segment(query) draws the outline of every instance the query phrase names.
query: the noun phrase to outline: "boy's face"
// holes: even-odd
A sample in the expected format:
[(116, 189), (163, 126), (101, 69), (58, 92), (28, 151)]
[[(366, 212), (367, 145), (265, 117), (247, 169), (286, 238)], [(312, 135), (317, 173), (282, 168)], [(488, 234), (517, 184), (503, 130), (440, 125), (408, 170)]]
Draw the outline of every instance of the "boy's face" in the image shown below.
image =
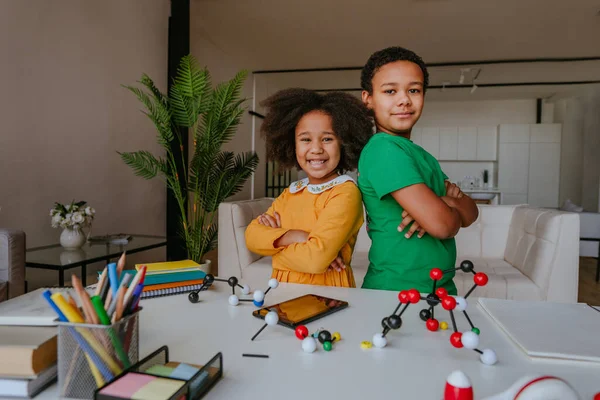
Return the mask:
[(412, 128), (421, 116), (424, 103), (424, 79), (423, 72), (417, 64), (407, 61), (397, 61), (382, 66), (374, 75), (372, 81), (373, 92), (369, 94), (366, 90), (362, 92), (362, 99), (366, 106), (374, 112), (375, 120), (378, 130), (391, 134), (409, 137)]
[(295, 134), (295, 148), (297, 161), (302, 170), (307, 174), (310, 184), (319, 184), (327, 182), (337, 175), (337, 168), (340, 161), (341, 153), (341, 143), (338, 137), (333, 133), (332, 120), (330, 116), (320, 111), (311, 111), (302, 117), (296, 127)]

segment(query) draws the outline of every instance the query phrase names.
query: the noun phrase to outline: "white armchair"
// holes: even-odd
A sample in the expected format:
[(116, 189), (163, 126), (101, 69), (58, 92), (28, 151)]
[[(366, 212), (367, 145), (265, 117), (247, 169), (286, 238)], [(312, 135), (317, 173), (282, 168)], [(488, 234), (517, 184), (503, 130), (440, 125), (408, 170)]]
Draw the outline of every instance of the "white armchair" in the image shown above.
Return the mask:
[[(538, 300), (564, 302), (577, 302), (579, 251), (579, 216), (573, 213), (519, 206), (493, 206), (479, 205), (480, 213), (478, 220), (471, 226), (460, 231), (456, 239), (458, 256), (457, 264), (466, 259), (473, 261), (476, 271), (487, 273), (490, 282), (484, 287), (476, 289), (472, 296), (525, 300)], [(219, 210), (219, 275), (223, 277), (236, 276), (253, 287), (264, 287), (272, 272), (270, 257), (264, 257), (251, 253), (245, 245), (244, 233), (247, 226), (254, 218), (268, 209), (274, 199), (261, 199), (222, 203)], [(352, 261), (356, 283), (359, 288), (368, 268), (368, 253), (370, 242), (364, 225), (360, 230)], [(473, 286), (473, 275), (458, 271), (455, 280), (459, 294), (463, 295)]]

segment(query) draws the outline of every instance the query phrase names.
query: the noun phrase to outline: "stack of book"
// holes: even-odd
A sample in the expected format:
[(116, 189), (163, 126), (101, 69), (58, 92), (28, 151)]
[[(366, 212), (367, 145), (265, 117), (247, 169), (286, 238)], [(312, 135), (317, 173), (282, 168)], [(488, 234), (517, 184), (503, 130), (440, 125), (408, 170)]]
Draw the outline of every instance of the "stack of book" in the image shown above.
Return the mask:
[(7, 326), (0, 326), (0, 397), (18, 397), (29, 398), (33, 397), (56, 379), (57, 375), (57, 331), (55, 327)]
[[(138, 270), (145, 265), (146, 269), (145, 284), (141, 299), (185, 293), (199, 289), (206, 274), (201, 268), (201, 265), (191, 260), (184, 260), (182, 261), (153, 263), (149, 264), (136, 264), (135, 268)], [(135, 271), (125, 271), (131, 273), (135, 273)]]

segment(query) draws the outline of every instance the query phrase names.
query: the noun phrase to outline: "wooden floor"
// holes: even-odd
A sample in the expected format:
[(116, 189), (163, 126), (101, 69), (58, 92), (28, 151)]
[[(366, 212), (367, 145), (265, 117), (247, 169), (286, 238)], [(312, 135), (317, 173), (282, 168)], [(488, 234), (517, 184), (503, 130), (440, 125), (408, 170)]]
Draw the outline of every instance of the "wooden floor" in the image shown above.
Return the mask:
[(594, 305), (600, 305), (600, 282), (596, 282), (595, 279), (597, 263), (596, 259), (585, 257), (581, 257), (580, 260), (579, 283), (578, 301)]

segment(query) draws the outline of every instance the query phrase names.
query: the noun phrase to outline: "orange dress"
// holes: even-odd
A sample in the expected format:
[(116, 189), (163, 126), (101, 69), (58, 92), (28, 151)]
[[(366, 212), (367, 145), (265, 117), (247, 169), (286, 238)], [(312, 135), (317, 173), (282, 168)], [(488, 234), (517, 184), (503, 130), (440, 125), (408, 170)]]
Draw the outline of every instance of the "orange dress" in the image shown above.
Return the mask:
[[(359, 230), (364, 221), (361, 192), (349, 176), (343, 175), (335, 178), (331, 181), (320, 185), (310, 185), (307, 178), (293, 183), (272, 204), (266, 213), (273, 216), (276, 211), (281, 217), (281, 228), (272, 228), (259, 224), (256, 219), (251, 222), (244, 233), (248, 250), (263, 256), (272, 256), (273, 277), (283, 282), (344, 287), (356, 287), (350, 263)], [(283, 247), (275, 247), (274, 242), (290, 230), (302, 230), (310, 233), (305, 243), (296, 243)], [(342, 271), (328, 270), (331, 262), (341, 253), (346, 268)]]

